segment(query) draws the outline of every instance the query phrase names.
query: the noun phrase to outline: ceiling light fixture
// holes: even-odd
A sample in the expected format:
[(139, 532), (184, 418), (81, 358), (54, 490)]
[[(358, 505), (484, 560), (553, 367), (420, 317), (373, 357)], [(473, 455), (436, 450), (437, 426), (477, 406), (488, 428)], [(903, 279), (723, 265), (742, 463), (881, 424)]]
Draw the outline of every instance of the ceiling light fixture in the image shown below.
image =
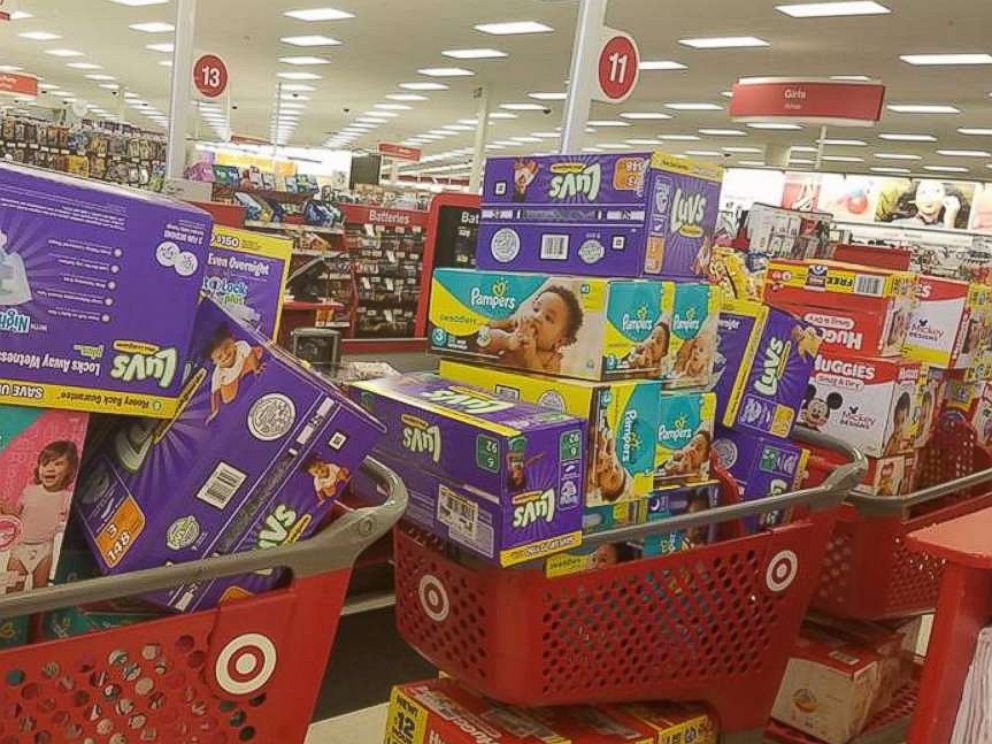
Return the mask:
[(829, 78), (833, 80), (846, 81), (863, 82), (867, 82), (871, 80), (868, 76), (860, 75), (834, 75)]
[(489, 119), (498, 120), (505, 120), (516, 119), (520, 117), (516, 114), (505, 112), (493, 112), (489, 114)]
[(354, 14), (334, 8), (327, 7), (323, 8), (318, 8), (294, 10), (285, 12), (284, 15), (288, 17), (307, 22), (313, 22), (343, 20), (354, 18)]
[(880, 139), (892, 141), (923, 142), (935, 142), (937, 138), (932, 135), (924, 134), (883, 133), (878, 135)]
[(153, 51), (164, 53), (174, 53), (174, 43), (158, 43), (156, 44), (150, 44), (145, 46), (146, 49)]
[(747, 136), (747, 132), (741, 130), (729, 129), (700, 129), (699, 132), (704, 135), (711, 136)]
[(386, 99), (396, 101), (425, 101), (430, 99), (426, 96), (415, 94), (406, 94), (401, 93), (397, 94), (389, 94), (385, 96)]
[(915, 66), (949, 66), (972, 65), (985, 65), (992, 64), (992, 55), (984, 53), (964, 54), (920, 54), (900, 55), (901, 60)]
[(538, 104), (530, 103), (508, 103), (504, 104), (500, 104), (500, 108), (512, 111), (543, 111), (545, 107)]
[(383, 110), (390, 110), (397, 111), (408, 110), (412, 110), (412, 107), (404, 104), (386, 104), (381, 103), (373, 105), (373, 108)]
[(748, 154), (759, 153), (763, 152), (762, 148), (752, 147), (724, 147), (721, 149), (725, 152), (734, 153), (744, 153)]
[(672, 103), (666, 103), (665, 106), (674, 110), (695, 111), (722, 111), (723, 107), (719, 105), (710, 103), (686, 102), (676, 102)]
[(970, 170), (966, 167), (950, 166), (924, 166), (924, 170), (935, 172), (964, 173), (968, 172)]
[(852, 139), (824, 139), (820, 141), (825, 145), (834, 146), (863, 147), (868, 145), (865, 141)]
[(752, 167), (756, 167), (761, 168), (766, 167), (766, 163), (764, 161), (748, 160), (740, 160), (739, 165), (743, 166)]
[(651, 147), (659, 145), (659, 141), (655, 139), (643, 139), (639, 138), (637, 139), (629, 139), (624, 141), (628, 144), (638, 146), (646, 146)]
[(71, 63), (67, 63), (67, 67), (75, 69), (84, 70), (96, 70), (103, 69), (101, 65), (96, 64), (87, 62), (75, 62)]
[(940, 149), (936, 151), (937, 153), (944, 156), (953, 157), (963, 157), (986, 158), (992, 157), (992, 153), (986, 151), (974, 150), (962, 150)]
[(906, 168), (894, 167), (871, 167), (869, 170), (873, 172), (884, 173), (911, 173), (910, 169)]
[(717, 151), (703, 150), (687, 150), (685, 153), (686, 155), (699, 157), (717, 157), (721, 155), (721, 153)]
[(88, 79), (95, 81), (110, 81), (115, 79), (113, 76), (105, 74), (90, 74), (85, 76)]
[(490, 48), (471, 48), (467, 49), (455, 49), (442, 51), (442, 55), (452, 58), (469, 60), (478, 59), (491, 59), (504, 58), (510, 56), (505, 52)]
[(864, 162), (864, 158), (859, 157), (855, 156), (830, 156), (824, 155), (821, 159), (825, 161), (838, 162)]
[(984, 136), (992, 136), (992, 129), (984, 128), (959, 128), (957, 131), (961, 134), (969, 135)]
[(915, 161), (924, 159), (920, 155), (899, 153), (875, 153), (874, 157), (879, 159), (892, 160)]
[(441, 83), (424, 81), (423, 82), (400, 83), (398, 87), (408, 90), (419, 91), (435, 91), (448, 90), (449, 86)]
[(747, 124), (748, 127), (753, 129), (773, 131), (790, 131), (801, 130), (802, 126), (798, 124), (788, 123), (764, 122), (760, 122), (756, 123), (751, 123)]
[(16, 21), (29, 19), (34, 17), (32, 14), (25, 11), (15, 11), (10, 14), (10, 21)]
[(659, 135), (658, 139), (666, 141), (699, 141), (701, 138), (695, 135), (671, 134), (669, 135)]
[(626, 112), (619, 114), (621, 118), (633, 120), (663, 120), (672, 119), (671, 115), (659, 112)]
[(752, 36), (738, 36), (736, 37), (717, 37), (687, 38), (678, 40), (680, 44), (697, 49), (715, 49), (734, 48), (767, 47), (771, 45), (768, 42), (762, 39)]
[(280, 85), (282, 92), (310, 92), (317, 91), (315, 87), (305, 84), (288, 84), (284, 83)]
[(954, 106), (948, 105), (918, 104), (892, 104), (887, 106), (887, 109), (895, 113), (910, 114), (959, 114), (961, 110)]
[(326, 58), (313, 56), (291, 56), (279, 58), (279, 62), (296, 66), (309, 66), (330, 64), (330, 60)]
[(463, 77), (474, 76), (475, 72), (462, 68), (422, 68), (417, 70), (418, 74), (425, 75), (431, 77)]
[(552, 101), (566, 100), (568, 94), (564, 93), (544, 92), (534, 92), (526, 94), (535, 100)]
[(300, 47), (310, 47), (333, 46), (340, 45), (342, 42), (334, 38), (322, 35), (301, 35), (299, 36), (282, 37), (281, 41), (287, 44)]
[(285, 71), (277, 73), (277, 77), (287, 80), (294, 80), (298, 81), (303, 80), (317, 80), (322, 79), (322, 76), (314, 73), (304, 72), (298, 72)]
[(53, 56), (67, 58), (84, 56), (83, 53), (75, 50), (58, 48), (60, 49), (50, 49), (44, 50), (45, 53)]
[(163, 33), (167, 33), (175, 31), (175, 27), (171, 24), (163, 22), (146, 22), (131, 24), (129, 28), (136, 31), (155, 34)]
[(678, 70), (686, 70), (687, 66), (679, 62), (672, 60), (642, 60), (639, 65), (640, 71), (655, 71)]
[(630, 123), (618, 120), (594, 120), (586, 122), (589, 127), (607, 128), (606, 127), (630, 127)]
[(892, 11), (887, 7), (873, 0), (842, 0), (844, 1), (822, 2), (780, 5), (775, 8), (779, 11), (794, 18), (815, 18), (888, 14)]
[(553, 28), (542, 23), (534, 21), (517, 21), (513, 22), (506, 22), (479, 24), (474, 27), (477, 31), (494, 35), (512, 35), (542, 33), (553, 32)]
[(48, 41), (57, 40), (63, 38), (59, 35), (54, 33), (42, 31), (33, 31), (31, 32), (26, 32), (18, 34), (19, 37), (36, 41)]

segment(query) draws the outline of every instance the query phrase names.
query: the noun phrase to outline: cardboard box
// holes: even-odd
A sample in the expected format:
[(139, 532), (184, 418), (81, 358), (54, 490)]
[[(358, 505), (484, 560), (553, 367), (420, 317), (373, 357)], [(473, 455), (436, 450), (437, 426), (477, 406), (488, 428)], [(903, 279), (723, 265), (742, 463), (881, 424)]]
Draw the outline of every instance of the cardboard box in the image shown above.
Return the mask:
[(588, 535), (642, 523), (645, 518), (644, 505), (648, 496), (635, 501), (629, 501), (599, 506), (587, 507), (583, 515), (583, 532)]
[(924, 374), (921, 374), (921, 386), (920, 393), (921, 401), (917, 423), (917, 434), (914, 447), (919, 449), (927, 445), (934, 425), (941, 413), (944, 402), (948, 373), (938, 367), (928, 366)]
[(412, 500), (406, 517), (441, 537), (454, 541), (486, 560), (506, 567), (580, 545), (583, 502), (584, 498), (586, 423), (580, 419), (523, 402), (508, 400), (477, 388), (452, 383), (436, 375), (423, 373), (357, 383), (350, 388), (353, 398), (385, 424), (387, 432), (375, 450), (406, 483)]
[(610, 711), (618, 710), (649, 726), (655, 731), (657, 744), (718, 744), (719, 731), (715, 717), (701, 706), (691, 704), (659, 702), (660, 703), (643, 703), (606, 707)]
[(548, 557), (545, 562), (545, 576), (550, 579), (605, 568), (642, 557), (642, 552), (639, 547), (623, 542), (607, 543), (595, 546), (585, 545), (567, 552), (556, 554)]
[(920, 417), (922, 365), (918, 362), (901, 359), (861, 358), (836, 355), (822, 351), (816, 360), (815, 372), (809, 383), (800, 421), (808, 427), (837, 438), (857, 448), (870, 457), (881, 458), (912, 452), (916, 439), (916, 426)]
[[(705, 511), (720, 505), (720, 485), (718, 481), (709, 481), (679, 488), (659, 491), (654, 494), (643, 503), (643, 507), (646, 511), (643, 522), (649, 523), (684, 514)], [(716, 539), (718, 525), (709, 525), (690, 529), (656, 533), (645, 536), (642, 546), (644, 556), (658, 556), (688, 550), (710, 544)]]
[[(303, 369), (294, 359), (205, 298), (199, 309), (193, 342), (197, 358), (184, 390), (184, 406), (173, 420), (122, 419), (110, 433), (99, 454), (87, 463), (77, 505), (82, 527), (104, 573), (113, 574), (223, 554), (291, 544), (312, 534), (384, 429), (330, 385)], [(269, 589), (279, 580), (281, 572), (273, 571), (185, 586), (151, 596), (155, 602), (183, 611), (213, 606), (219, 601), (247, 596)]]
[(959, 379), (950, 378), (946, 380), (944, 391), (944, 405), (946, 411), (953, 411), (958, 413), (975, 428), (978, 440), (982, 445), (986, 446), (992, 443), (992, 382), (983, 381), (979, 382), (965, 382)]
[(868, 356), (897, 356), (901, 353), (913, 307), (916, 274), (832, 261), (800, 261), (780, 259), (770, 261), (766, 275), (765, 300), (768, 304), (799, 316), (819, 330), (824, 349), (836, 353), (850, 353)]
[(163, 617), (163, 611), (150, 604), (136, 600), (99, 603), (75, 607), (70, 607), (46, 613), (42, 616), (41, 635), (44, 640), (57, 640), (100, 631), (127, 626)]
[(787, 438), (798, 418), (820, 343), (814, 328), (794, 316), (763, 304), (734, 299), (726, 299), (721, 310), (715, 391), (717, 398), (717, 421), (727, 427), (747, 430), (756, 434)]
[(288, 276), (294, 240), (285, 237), (215, 225), (211, 241), (207, 267), (203, 281), (203, 291), (231, 315), (273, 340), (277, 339), (283, 304), (284, 289)]
[(854, 492), (867, 495), (895, 497), (910, 492), (915, 462), (915, 454), (898, 454), (884, 458), (868, 457), (868, 471), (862, 482), (854, 488)]
[(661, 276), (687, 278), (704, 277), (718, 215), (722, 170), (719, 166), (655, 152), (617, 155), (560, 155), (529, 158), (491, 158), (487, 161), (477, 256), (478, 267), (485, 270), (509, 270), (611, 277)]
[(429, 313), (429, 350), (442, 356), (515, 369), (597, 381), (630, 378), (657, 378), (667, 346), (666, 330), (657, 324), (661, 317), (661, 282), (605, 279), (477, 271), (462, 269), (438, 269), (433, 274)]
[(718, 343), (719, 320), (722, 295), (720, 288), (710, 284), (662, 282), (662, 322), (669, 330), (668, 347), (661, 364), (660, 377), (664, 386), (670, 389), (693, 388), (707, 388), (712, 384)]
[(989, 346), (989, 337), (992, 330), (992, 288), (982, 285), (928, 276), (920, 276), (917, 290), (917, 304), (911, 316), (905, 347), (905, 356), (945, 369), (954, 370), (967, 370)]
[(868, 722), (875, 707), (882, 681), (882, 656), (873, 650), (836, 638), (813, 626), (805, 625), (790, 659), (772, 711), (772, 718), (830, 744), (846, 744), (860, 733)]
[(715, 393), (681, 392), (664, 392), (659, 396), (655, 462), (656, 471), (655, 488), (671, 487), (706, 480), (710, 477), (710, 453), (712, 445), (717, 402)]
[(4, 163), (0, 165), (0, 404), (139, 415), (167, 418), (177, 411), (199, 292), (206, 263), (212, 225), (209, 215), (193, 207), (152, 194)]
[(648, 495), (653, 487), (660, 390), (660, 382), (654, 381), (586, 382), (476, 366), (442, 359), (439, 369), (440, 376), (453, 381), (474, 386), (511, 400), (520, 400), (573, 415), (589, 422), (585, 505), (591, 507), (638, 500)]
[[(750, 501), (793, 491), (799, 489), (804, 478), (810, 451), (791, 442), (777, 438), (756, 436), (748, 432), (737, 431), (721, 427), (717, 429), (713, 449), (721, 465), (736, 480), (741, 500)], [(751, 530), (780, 525), (787, 516), (781, 512), (773, 512), (745, 520)]]

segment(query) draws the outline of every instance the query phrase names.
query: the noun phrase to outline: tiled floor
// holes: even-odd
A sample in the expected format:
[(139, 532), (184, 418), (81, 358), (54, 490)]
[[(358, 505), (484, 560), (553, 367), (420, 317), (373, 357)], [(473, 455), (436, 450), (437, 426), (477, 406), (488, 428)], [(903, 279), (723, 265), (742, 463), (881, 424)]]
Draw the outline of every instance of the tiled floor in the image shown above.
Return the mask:
[(379, 744), (383, 741), (387, 709), (387, 705), (380, 705), (328, 720), (312, 726), (306, 744)]

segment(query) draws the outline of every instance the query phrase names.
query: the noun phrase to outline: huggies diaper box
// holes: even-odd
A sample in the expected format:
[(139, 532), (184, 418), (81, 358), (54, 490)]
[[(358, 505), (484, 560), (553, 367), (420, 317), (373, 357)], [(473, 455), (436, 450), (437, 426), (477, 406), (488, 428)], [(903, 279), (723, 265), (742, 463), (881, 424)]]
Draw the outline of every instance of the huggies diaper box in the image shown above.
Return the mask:
[(832, 261), (778, 259), (770, 262), (767, 270), (764, 299), (768, 304), (794, 314), (816, 327), (822, 337), (824, 350), (868, 356), (899, 356), (905, 341), (913, 306), (917, 274)]
[(992, 327), (992, 288), (982, 285), (921, 275), (917, 289), (917, 304), (911, 316), (905, 347), (906, 356), (949, 370), (968, 370), (989, 346)]
[[(921, 401), (916, 429), (917, 433), (914, 447), (918, 449), (926, 446), (929, 441), (931, 432), (935, 423), (939, 417), (944, 403), (945, 393), (950, 382), (949, 375), (946, 371), (930, 365), (926, 370), (921, 381)], [(992, 416), (992, 395), (990, 395), (990, 416)], [(989, 433), (992, 440), (992, 429)]]
[(213, 220), (203, 211), (159, 196), (4, 163), (0, 165), (0, 403), (160, 417), (171, 417), (177, 410), (197, 303), (207, 259)]
[(357, 383), (350, 388), (353, 398), (385, 424), (387, 433), (378, 444), (375, 452), (403, 478), (411, 494), (407, 518), (435, 534), (459, 544), (485, 560), (505, 567), (580, 545), (585, 477), (586, 423), (578, 418), (523, 402), (508, 400), (480, 389), (447, 381), (437, 375), (421, 373)]
[(910, 492), (915, 463), (915, 454), (899, 454), (883, 458), (866, 458), (868, 462), (868, 471), (861, 483), (854, 488), (854, 492), (866, 495), (892, 497)]
[(728, 298), (722, 306), (719, 324), (719, 348), (717, 358), (717, 379), (714, 390), (717, 396), (717, 421), (727, 427), (745, 429), (756, 434), (787, 438), (797, 420), (820, 344), (816, 331), (811, 326), (792, 315), (759, 303)]
[(816, 361), (815, 372), (809, 381), (800, 421), (808, 427), (839, 439), (857, 448), (870, 457), (880, 458), (911, 452), (915, 443), (923, 373), (920, 363), (904, 359), (856, 358), (821, 352)]
[(679, 392), (664, 392), (659, 399), (658, 428), (656, 440), (655, 472), (655, 488), (665, 488), (708, 479), (710, 472), (710, 457), (717, 403), (715, 393)]
[(662, 276), (684, 278), (705, 276), (718, 215), (722, 170), (719, 166), (655, 152), (617, 155), (560, 155), (520, 159), (495, 157), (487, 160), (477, 255), (478, 267), (487, 270), (506, 270), (616, 277)]
[(514, 372), (442, 360), (438, 371), (441, 377), (460, 383), (472, 385), (510, 400), (520, 400), (576, 416), (589, 422), (585, 506), (593, 507), (637, 500), (648, 495), (652, 491), (655, 468), (655, 450), (661, 387), (659, 381), (645, 380), (601, 383), (553, 378), (534, 374)]
[(706, 283), (688, 283), (662, 282), (662, 314), (661, 325), (668, 333), (667, 349), (661, 363), (660, 376), (665, 387), (670, 389), (693, 388), (706, 388), (712, 384), (718, 338), (718, 330), (722, 293), (719, 287)]
[(293, 240), (285, 237), (215, 225), (212, 236), (206, 271), (203, 280), (203, 291), (231, 315), (273, 340), (277, 339), (283, 302), (284, 288), (292, 255)]
[[(721, 466), (736, 480), (742, 501), (750, 501), (793, 491), (799, 488), (804, 477), (810, 453), (807, 449), (782, 439), (756, 436), (750, 433), (718, 428), (713, 447)], [(748, 526), (751, 530), (780, 525), (785, 516), (780, 512), (774, 512), (746, 519)]]
[(464, 269), (438, 269), (433, 273), (428, 336), (431, 351), (442, 356), (515, 369), (597, 381), (630, 378), (657, 378), (668, 346), (668, 330), (660, 325), (662, 290), (660, 281), (622, 280), (477, 271)]
[[(384, 429), (332, 386), (305, 371), (294, 359), (206, 299), (200, 305), (191, 349), (195, 363), (185, 383), (182, 408), (173, 419), (160, 421), (144, 418), (122, 419), (103, 444), (101, 453), (87, 463), (76, 507), (82, 527), (104, 573), (114, 574), (223, 554), (292, 544), (314, 532)], [(181, 611), (210, 607), (220, 601), (248, 596), (272, 587), (280, 577), (277, 571), (184, 586), (150, 597), (156, 602)]]

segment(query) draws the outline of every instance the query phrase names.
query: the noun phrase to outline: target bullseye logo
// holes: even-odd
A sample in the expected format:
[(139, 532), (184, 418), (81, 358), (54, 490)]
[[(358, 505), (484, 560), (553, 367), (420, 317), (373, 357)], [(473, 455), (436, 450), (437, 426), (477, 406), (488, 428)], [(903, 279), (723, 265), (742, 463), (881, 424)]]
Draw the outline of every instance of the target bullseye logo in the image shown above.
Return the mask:
[(426, 574), (420, 579), (419, 590), (419, 596), (422, 607), (429, 618), (436, 622), (442, 622), (447, 619), (450, 612), (450, 602), (447, 591), (439, 579), (430, 574)]
[(799, 562), (797, 554), (790, 550), (784, 550), (776, 554), (769, 564), (766, 573), (766, 585), (772, 592), (782, 592), (789, 588), (798, 576)]
[(254, 633), (239, 636), (230, 641), (219, 654), (215, 667), (216, 678), (220, 687), (229, 694), (240, 696), (256, 692), (266, 684), (274, 672), (277, 664), (277, 650), (271, 640), (263, 635)]

